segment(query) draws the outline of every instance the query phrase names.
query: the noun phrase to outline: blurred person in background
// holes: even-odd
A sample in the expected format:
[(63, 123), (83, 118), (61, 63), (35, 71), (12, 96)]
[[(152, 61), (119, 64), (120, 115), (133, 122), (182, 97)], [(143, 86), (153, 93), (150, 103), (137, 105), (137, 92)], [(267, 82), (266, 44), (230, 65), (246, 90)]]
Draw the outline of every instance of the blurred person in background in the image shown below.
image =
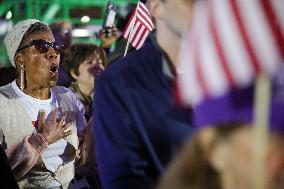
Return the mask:
[(56, 86), (60, 56), (63, 49), (62, 43), (56, 41), (49, 27), (37, 20), (33, 19), (28, 19), (18, 23), (9, 31), (4, 40), (10, 62), (16, 68), (18, 77), (12, 82), (0, 88), (0, 128), (1, 132), (0, 141), (4, 148), (17, 181), (20, 188), (69, 188), (70, 182), (74, 176), (75, 158), (81, 154), (81, 150), (78, 145), (84, 142), (86, 127), (85, 113), (83, 105), (72, 91), (66, 88)]
[(101, 188), (100, 183), (98, 177), (96, 165), (94, 137), (94, 132), (92, 126), (92, 103), (93, 99), (94, 87), (96, 79), (104, 70), (107, 60), (106, 54), (103, 48), (93, 44), (86, 44), (80, 43), (72, 45), (66, 53), (65, 59), (63, 64), (64, 68), (73, 81), (69, 87), (77, 96), (84, 105), (86, 112), (85, 117), (87, 121), (89, 121), (86, 134), (85, 141), (82, 148), (87, 150), (83, 150), (81, 160), (77, 162), (76, 174), (79, 180), (85, 176), (87, 180), (90, 187), (97, 189)]
[(108, 29), (101, 28), (99, 31), (99, 37), (101, 41), (101, 42), (100, 46), (105, 50), (107, 55), (110, 53), (112, 44), (117, 40), (118, 30), (116, 26), (115, 25), (111, 25), (113, 26)]
[[(107, 32), (104, 28), (100, 29), (99, 33), (99, 37), (101, 40), (101, 47), (103, 47), (106, 51), (108, 57), (108, 61), (107, 62), (106, 67), (111, 63), (120, 58), (123, 57), (127, 42), (122, 35), (129, 19), (130, 19), (132, 13), (135, 8), (135, 5), (131, 4), (127, 6), (128, 7), (118, 9), (116, 16), (117, 20), (117, 24), (112, 26)], [(129, 52), (134, 49), (131, 45), (128, 50), (128, 52)], [(115, 41), (115, 45), (113, 49), (111, 47)]]
[(181, 50), (180, 63), (183, 73), (179, 75), (179, 95), (181, 101), (189, 106), (193, 104), (194, 120), (198, 130), (182, 151), (171, 164), (161, 180), (158, 189), (185, 189), (189, 188), (208, 189), (249, 189), (254, 188), (277, 189), (284, 188), (284, 92), (284, 68), (283, 64), (284, 56), (284, 29), (283, 14), (284, 2), (280, 0), (256, 1), (241, 1), (235, 0), (229, 1), (211, 0), (209, 1), (196, 1), (193, 8), (194, 13), (192, 24), (185, 34), (189, 34), (189, 38), (183, 41), (183, 46)]
[(57, 85), (67, 87), (69, 87), (72, 80), (68, 74), (66, 72), (63, 67), (64, 58), (67, 50), (69, 49), (72, 43), (72, 26), (70, 22), (66, 21), (59, 21), (61, 22), (57, 22), (50, 24), (50, 27), (54, 36), (55, 40), (60, 42), (63, 43), (64, 47), (64, 50), (61, 55), (59, 69), (58, 68), (59, 73), (59, 77), (57, 83)]
[[(189, 188), (208, 189), (247, 189), (252, 188), (252, 169), (254, 153), (253, 132), (254, 110), (254, 85), (244, 89), (240, 89), (232, 91), (227, 94), (217, 98), (213, 98), (206, 100), (195, 108), (195, 122), (199, 129), (177, 157), (172, 162), (168, 169), (161, 180), (158, 189), (185, 189)], [(284, 96), (280, 94), (284, 89), (284, 83), (282, 79), (281, 83), (274, 82), (273, 86), (270, 110), (269, 122), (267, 151), (265, 158), (265, 167), (267, 175), (267, 182), (264, 188), (271, 189), (279, 189), (284, 188), (284, 117), (282, 116), (284, 112)], [(282, 69), (282, 75), (284, 70)]]
[[(108, 57), (107, 66), (109, 65), (120, 58), (122, 58), (124, 54), (125, 49), (127, 45), (127, 40), (123, 37), (123, 33), (131, 16), (135, 8), (135, 5), (129, 5), (126, 9), (126, 13), (123, 14), (118, 12), (117, 18), (118, 16), (117, 23), (116, 40), (115, 47), (112, 51), (108, 53)], [(135, 49), (135, 48), (130, 45), (127, 52), (129, 53), (131, 51)]]
[(81, 43), (79, 44), (75, 44), (70, 47), (66, 54), (63, 65), (66, 71), (73, 81), (71, 83), (69, 88), (73, 91), (84, 105), (86, 114), (85, 116), (87, 121), (91, 118), (92, 114), (92, 105), (94, 89), (94, 86), (96, 79), (104, 70), (107, 60), (106, 54), (103, 48), (97, 46), (93, 44), (85, 44)]
[(48, 27), (50, 27), (53, 33), (54, 37), (56, 41), (59, 41), (63, 43), (65, 49), (67, 49), (71, 46), (72, 42), (72, 26), (70, 22), (66, 21), (61, 21), (53, 23)]
[(134, 51), (110, 65), (101, 75), (96, 81), (93, 106), (94, 108), (94, 125), (96, 144), (96, 151), (99, 173), (102, 184), (105, 189), (117, 189), (121, 188), (126, 189), (148, 189), (155, 188), (157, 180), (163, 172), (168, 163), (178, 150), (185, 140), (188, 137), (194, 132), (194, 128), (191, 123), (190, 113), (190, 109), (184, 109), (176, 106), (173, 96), (173, 87), (176, 74), (177, 65), (176, 58), (183, 29), (186, 28), (191, 18), (191, 0), (148, 0), (148, 6), (156, 25), (156, 32), (151, 35), (148, 41), (138, 51)]

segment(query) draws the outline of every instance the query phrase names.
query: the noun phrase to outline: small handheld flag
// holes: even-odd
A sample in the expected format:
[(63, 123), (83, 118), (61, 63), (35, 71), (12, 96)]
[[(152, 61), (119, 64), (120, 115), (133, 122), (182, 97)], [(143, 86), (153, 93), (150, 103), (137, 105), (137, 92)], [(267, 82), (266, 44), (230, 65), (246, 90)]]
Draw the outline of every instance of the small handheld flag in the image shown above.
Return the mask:
[(140, 1), (139, 0), (136, 8), (133, 12), (129, 21), (123, 33), (124, 38), (128, 40), (128, 44), (126, 48), (126, 53), (129, 43), (130, 43), (137, 49), (141, 48), (145, 40), (149, 34), (154, 28), (154, 26), (150, 13), (145, 4)]
[[(190, 34), (184, 42), (182, 46), (182, 52), (180, 57), (182, 74), (179, 76), (178, 89), (178, 96), (181, 103), (194, 106), (211, 98), (217, 97), (221, 97), (233, 89), (241, 89), (251, 84), (256, 78), (256, 85), (254, 95), (254, 110), (253, 151), (251, 188), (256, 189), (260, 189), (267, 188), (267, 170), (266, 163), (267, 159), (268, 135), (267, 130), (269, 122), (271, 90), (271, 86), (270, 79), (284, 60), (284, 22), (283, 18), (284, 0), (253, 0), (249, 1), (241, 0), (212, 0), (210, 1), (199, 1), (195, 6), (193, 19)], [(231, 104), (235, 110), (239, 109), (238, 104)]]
[(197, 3), (194, 12), (193, 20), (188, 37), (183, 41), (180, 59), (181, 61), (181, 69), (185, 73), (180, 75), (178, 91), (181, 102), (188, 104), (195, 104), (208, 97), (215, 97), (226, 93), (231, 89), (248, 86), (260, 73), (266, 73), (270, 76), (277, 69), (277, 65), (284, 61), (284, 22), (283, 17), (284, 5), (284, 1), (280, 0), (254, 0), (250, 1), (240, 0), (215, 0), (213, 1), (201, 1)]

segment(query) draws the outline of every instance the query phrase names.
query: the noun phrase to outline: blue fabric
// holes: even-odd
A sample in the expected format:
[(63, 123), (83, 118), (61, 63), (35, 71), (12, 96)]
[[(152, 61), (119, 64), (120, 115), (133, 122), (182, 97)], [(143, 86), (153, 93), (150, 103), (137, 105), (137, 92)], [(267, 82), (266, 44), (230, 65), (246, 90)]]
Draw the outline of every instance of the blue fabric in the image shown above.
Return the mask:
[(98, 168), (102, 184), (104, 189), (150, 189), (154, 187), (158, 178), (164, 170), (166, 166), (184, 141), (194, 130), (191, 124), (190, 115), (190, 111), (176, 107), (174, 104), (172, 88), (173, 81), (162, 72), (162, 53), (150, 40), (139, 50), (133, 52), (126, 57), (114, 63), (97, 79), (95, 87), (94, 105), (94, 125), (96, 141), (96, 151)]

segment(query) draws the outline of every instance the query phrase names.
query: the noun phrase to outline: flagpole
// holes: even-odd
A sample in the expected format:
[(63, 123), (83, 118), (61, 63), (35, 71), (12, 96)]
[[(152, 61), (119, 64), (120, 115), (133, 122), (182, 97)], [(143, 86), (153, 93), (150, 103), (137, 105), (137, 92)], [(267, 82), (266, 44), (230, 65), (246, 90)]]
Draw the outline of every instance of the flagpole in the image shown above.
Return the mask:
[(271, 90), (271, 83), (267, 74), (261, 73), (257, 78), (255, 86), (254, 97), (254, 112), (253, 143), (253, 147), (254, 151), (252, 173), (253, 177), (252, 182), (252, 189), (263, 189), (267, 188), (267, 177), (266, 162), (266, 158), (268, 143), (268, 132), (270, 104)]
[(127, 54), (127, 52), (129, 47), (130, 41), (131, 36), (132, 38), (133, 32), (133, 28), (135, 24), (137, 13), (137, 9), (139, 2), (138, 0), (138, 2), (135, 10), (134, 19), (132, 20), (130, 32), (129, 36), (127, 40), (127, 44), (125, 49), (124, 56), (123, 56), (124, 58)]

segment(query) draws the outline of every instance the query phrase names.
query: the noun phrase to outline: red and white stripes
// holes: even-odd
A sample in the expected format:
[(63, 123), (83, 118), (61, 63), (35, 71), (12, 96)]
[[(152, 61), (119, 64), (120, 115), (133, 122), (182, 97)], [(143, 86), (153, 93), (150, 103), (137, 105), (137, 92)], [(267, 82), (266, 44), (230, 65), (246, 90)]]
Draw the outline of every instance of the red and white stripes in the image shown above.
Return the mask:
[(277, 64), (284, 60), (284, 0), (209, 0), (207, 1), (198, 1), (195, 6), (192, 26), (190, 31), (183, 41), (180, 59), (182, 73), (179, 80), (179, 94), (182, 101), (188, 104), (194, 104), (209, 96), (217, 96), (223, 94), (232, 88), (245, 86), (251, 83), (254, 77), (261, 72), (265, 72), (270, 74), (274, 72)]
[[(124, 38), (128, 39), (130, 37), (130, 42), (136, 49), (140, 49), (148, 35), (154, 28), (150, 13), (147, 8), (143, 3), (139, 1), (137, 5), (137, 8), (134, 10), (130, 19), (123, 34)], [(131, 28), (133, 28), (132, 30), (131, 32)]]

